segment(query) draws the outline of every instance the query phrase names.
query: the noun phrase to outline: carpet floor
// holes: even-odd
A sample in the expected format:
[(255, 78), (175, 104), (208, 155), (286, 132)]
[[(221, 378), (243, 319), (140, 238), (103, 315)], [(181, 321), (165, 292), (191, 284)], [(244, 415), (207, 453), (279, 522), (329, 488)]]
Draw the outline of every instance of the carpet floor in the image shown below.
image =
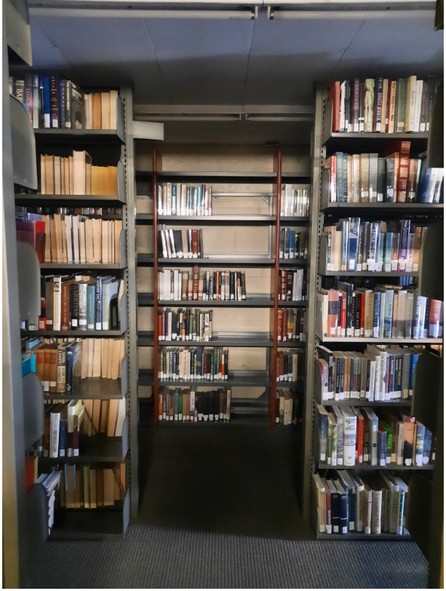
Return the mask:
[(225, 427), (221, 428), (185, 426), (176, 428), (140, 427), (140, 511), (137, 519), (131, 522), (125, 535), (103, 540), (48, 542), (34, 558), (30, 574), (30, 588), (219, 588), (286, 588), (303, 589), (326, 588), (426, 588), (428, 565), (415, 543), (406, 541), (317, 541), (306, 515), (302, 516), (298, 502), (299, 487), (295, 429), (272, 430), (260, 427)]

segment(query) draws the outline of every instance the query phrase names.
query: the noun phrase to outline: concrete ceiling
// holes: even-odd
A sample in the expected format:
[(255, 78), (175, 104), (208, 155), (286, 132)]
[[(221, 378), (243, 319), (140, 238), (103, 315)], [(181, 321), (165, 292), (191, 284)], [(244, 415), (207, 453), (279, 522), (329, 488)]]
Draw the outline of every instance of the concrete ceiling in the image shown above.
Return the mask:
[[(420, 77), (443, 73), (443, 32), (434, 30), (434, 11), (399, 10), (398, 16), (367, 13), (315, 12), (293, 19), (270, 19), (261, 5), (256, 19), (177, 17), (171, 5), (168, 18), (132, 15), (110, 10), (110, 6), (91, 12), (86, 8), (69, 13), (53, 8), (38, 8), (36, 4), (50, 6), (50, 2), (31, 1), (30, 16), (34, 68), (55, 70), (81, 84), (100, 85), (132, 84), (136, 117), (148, 119), (174, 113), (204, 115), (206, 121), (166, 123), (166, 139), (194, 134), (202, 141), (224, 141), (225, 136), (239, 142), (250, 138), (256, 142), (308, 143), (311, 125), (307, 112), (312, 112), (315, 82), (357, 76), (403, 77), (415, 73)], [(236, 116), (254, 114), (294, 115), (295, 120), (255, 123), (244, 118), (238, 121)], [(234, 116), (224, 126), (216, 121), (208, 122), (218, 114)]]

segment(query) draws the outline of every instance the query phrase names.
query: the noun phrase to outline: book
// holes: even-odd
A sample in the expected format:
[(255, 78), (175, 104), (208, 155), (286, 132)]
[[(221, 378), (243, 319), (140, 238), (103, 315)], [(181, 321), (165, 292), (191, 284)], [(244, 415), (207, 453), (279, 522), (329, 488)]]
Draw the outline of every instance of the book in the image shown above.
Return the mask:
[(325, 479), (316, 472), (313, 476), (313, 486), (314, 492), (316, 499), (317, 513), (317, 517), (318, 529), (319, 533), (330, 533), (327, 530), (327, 505), (326, 498), (327, 494), (325, 482)]

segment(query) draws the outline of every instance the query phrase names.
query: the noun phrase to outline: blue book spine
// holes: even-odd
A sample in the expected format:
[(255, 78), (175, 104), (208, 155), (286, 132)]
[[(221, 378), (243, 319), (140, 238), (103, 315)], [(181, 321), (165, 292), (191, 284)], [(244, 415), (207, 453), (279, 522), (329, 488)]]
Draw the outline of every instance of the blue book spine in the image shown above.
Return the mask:
[(415, 352), (412, 352), (411, 355), (410, 369), (409, 376), (409, 397), (413, 396), (414, 385), (415, 375), (416, 364), (417, 364), (419, 357), (419, 353)]
[(87, 330), (94, 330), (96, 325), (95, 319), (96, 319), (96, 284), (87, 284), (87, 300), (86, 305), (87, 319), (86, 317), (87, 323)]
[(65, 388), (67, 393), (71, 393), (73, 390), (73, 380), (74, 358), (74, 352), (72, 346), (68, 346), (66, 352), (66, 384)]
[(331, 493), (331, 514), (332, 528), (333, 534), (340, 534), (340, 493), (337, 491)]
[(66, 456), (67, 446), (67, 432), (68, 428), (67, 423), (67, 419), (61, 417), (59, 429), (59, 457), (64, 457)]
[(384, 331), (383, 338), (392, 338), (393, 310), (393, 306), (394, 290), (386, 290), (384, 293), (384, 299), (385, 297), (384, 304), (385, 308), (384, 309)]
[(348, 496), (347, 492), (339, 492), (339, 533), (343, 534), (347, 534), (349, 530), (349, 513), (348, 500)]
[(387, 449), (387, 431), (383, 429), (378, 429), (378, 464), (381, 468), (386, 466)]
[(50, 81), (50, 77), (47, 75), (41, 75), (40, 78), (41, 101), (41, 106), (43, 118), (42, 122), (44, 128), (51, 128), (51, 104)]
[(382, 299), (383, 292), (376, 291), (374, 292), (373, 315), (373, 338), (379, 338), (380, 322), (380, 311)]
[(63, 78), (59, 78), (59, 111), (60, 123), (59, 128), (66, 128), (66, 80)]
[(429, 190), (431, 182), (432, 169), (427, 167), (425, 158), (423, 159), (418, 187), (417, 194), (417, 203), (429, 203)]
[(399, 262), (399, 271), (406, 271), (406, 265), (410, 243), (411, 220), (407, 219), (403, 219), (400, 223), (400, 239)]
[(296, 234), (294, 230), (290, 229), (289, 230), (288, 234), (289, 240), (289, 258), (291, 259), (296, 257), (297, 256), (296, 251)]
[(96, 279), (96, 283), (95, 300), (96, 304), (95, 309), (95, 330), (102, 330), (102, 305), (103, 289), (103, 285), (104, 277), (98, 276)]
[(350, 217), (348, 221), (348, 260), (347, 258), (348, 266), (348, 270), (355, 271), (357, 270), (358, 252), (359, 228), (360, 226), (360, 218), (356, 217)]

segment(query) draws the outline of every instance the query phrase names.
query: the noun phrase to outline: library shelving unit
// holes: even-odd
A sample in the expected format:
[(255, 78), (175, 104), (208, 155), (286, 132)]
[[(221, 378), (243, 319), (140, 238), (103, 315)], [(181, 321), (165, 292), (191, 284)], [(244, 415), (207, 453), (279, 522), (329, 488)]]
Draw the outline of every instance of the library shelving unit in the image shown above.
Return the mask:
[[(416, 158), (427, 149), (428, 133), (400, 133), (332, 132), (333, 105), (327, 84), (317, 87), (313, 151), (313, 181), (314, 197), (312, 205), (313, 226), (318, 229), (313, 233), (310, 248), (313, 255), (309, 278), (309, 291), (315, 295), (321, 289), (338, 288), (338, 281), (352, 283), (356, 286), (372, 287), (378, 284), (390, 284), (395, 286), (407, 276), (412, 277), (413, 284), (422, 290), (420, 280), (426, 266), (433, 267), (435, 257), (433, 248), (425, 252), (429, 234), (443, 216), (443, 204), (406, 203), (332, 202), (328, 197), (327, 159), (336, 153), (359, 154), (377, 153), (380, 157), (389, 154), (388, 146), (396, 141), (410, 140), (410, 156)], [(439, 363), (436, 349), (442, 345), (442, 338), (373, 338), (346, 336), (327, 336), (321, 311), (315, 297), (311, 298), (309, 304), (308, 376), (312, 375), (314, 380), (314, 390), (308, 389), (313, 401), (308, 400), (305, 418), (307, 429), (306, 445), (312, 450), (311, 474), (332, 475), (334, 470), (347, 470), (366, 479), (379, 469), (400, 476), (404, 472), (409, 482), (409, 494), (411, 511), (414, 503), (416, 483), (431, 479), (435, 463), (408, 466), (399, 464), (372, 465), (356, 462), (352, 465), (334, 465), (327, 460), (322, 463), (319, 446), (318, 405), (330, 410), (332, 406), (376, 409), (378, 416), (384, 407), (400, 409), (403, 413), (414, 417), (432, 431), (434, 438), (438, 433), (438, 425), (426, 410), (426, 389), (430, 388), (426, 380), (420, 379), (423, 364), (422, 357), (428, 357), (428, 363)], [(420, 370), (417, 366), (413, 395), (406, 399), (402, 397), (392, 401), (369, 401), (353, 398), (339, 401), (322, 399), (321, 390), (321, 376), (317, 361), (317, 346), (321, 345), (331, 351), (352, 352), (363, 352), (370, 343), (385, 349), (387, 345), (420, 346), (424, 352), (420, 359)], [(413, 223), (428, 226), (423, 242), (418, 272), (332, 270), (327, 264), (328, 247), (324, 229), (350, 217), (358, 217), (365, 221), (392, 220), (396, 222), (408, 218)], [(349, 531), (345, 534), (321, 532), (316, 524), (316, 535), (318, 539), (356, 540), (363, 539), (411, 539), (409, 514), (406, 520), (406, 528), (401, 534), (387, 533), (369, 533)], [(442, 398), (441, 387), (436, 382), (430, 395), (430, 410), (436, 415), (437, 401)], [(314, 483), (308, 483), (309, 504), (315, 524), (317, 520), (316, 499), (316, 490), (309, 492)], [(442, 295), (429, 293), (425, 294), (442, 300)]]
[[(3, 505), (3, 539), (9, 542), (4, 545), (3, 560), (3, 582), (5, 586), (15, 588), (27, 586), (30, 553), (45, 540), (45, 528), (41, 527), (45, 520), (45, 499), (39, 490), (25, 491), (25, 453), (42, 432), (43, 397), (41, 391), (32, 376), (22, 378), (21, 357), (20, 326), (21, 320), (36, 319), (39, 312), (39, 285), (34, 285), (32, 279), (38, 277), (35, 254), (29, 249), (16, 249), (14, 187), (19, 186), (31, 190), (37, 188), (37, 178), (34, 136), (30, 121), (21, 104), (9, 95), (8, 79), (11, 68), (31, 65), (31, 42), (28, 9), (25, 2), (7, 0), (3, 5), (3, 121), (3, 174), (2, 225), (3, 241), (2, 258), (3, 294), (2, 346), (2, 400), (3, 428), (2, 433)], [(30, 273), (27, 297), (20, 293), (20, 287), (26, 283), (27, 277), (21, 272), (25, 270)], [(28, 517), (34, 515), (35, 528), (28, 528)]]
[[(111, 345), (113, 341), (124, 340), (124, 350), (118, 379), (107, 377), (77, 377), (70, 392), (44, 391), (44, 398), (49, 410), (54, 402), (85, 401), (84, 421), (93, 423), (92, 433), (80, 433), (79, 456), (39, 457), (39, 472), (62, 471), (65, 490), (71, 490), (57, 509), (50, 539), (94, 538), (125, 533), (129, 522), (133, 502), (131, 476), (131, 448), (136, 436), (131, 434), (129, 360), (130, 354), (129, 308), (128, 233), (128, 214), (127, 201), (128, 187), (126, 165), (126, 105), (131, 98), (130, 90), (123, 87), (118, 90), (116, 104), (116, 129), (87, 129), (41, 128), (35, 129), (37, 158), (47, 154), (67, 157), (74, 150), (88, 153), (94, 165), (117, 167), (117, 191), (104, 194), (53, 194), (42, 190), (42, 176), (38, 190), (33, 192), (17, 192), (15, 196), (16, 205), (48, 215), (47, 219), (55, 213), (74, 214), (86, 219), (119, 220), (120, 231), (115, 236), (114, 256), (105, 258), (116, 262), (88, 262), (89, 258), (71, 256), (71, 262), (40, 262), (40, 271), (43, 286), (54, 275), (77, 276), (82, 281), (96, 282), (96, 277), (108, 276), (123, 284), (122, 295), (118, 294), (117, 323), (107, 330), (100, 326), (80, 328), (76, 325), (64, 330), (44, 329), (37, 326), (25, 328), (22, 332), (23, 337), (44, 337), (46, 342), (62, 342), (58, 339), (99, 342), (95, 339), (105, 339)], [(99, 491), (94, 508), (84, 498), (86, 484), (76, 473), (89, 478), (101, 471), (101, 480), (106, 470), (113, 473), (113, 483), (108, 485), (115, 488), (114, 502), (104, 502)], [(103, 420), (100, 427), (96, 418), (107, 411), (112, 400), (125, 409), (121, 432), (107, 433)], [(98, 93), (109, 89), (89, 89)], [(134, 482), (136, 499), (138, 482)], [(77, 208), (67, 212), (66, 208)]]
[[(152, 150), (151, 158), (144, 157), (149, 170), (136, 172), (137, 194), (150, 196), (150, 205), (137, 215), (137, 224), (148, 224), (153, 233), (151, 240), (140, 247), (137, 260), (140, 267), (149, 266), (148, 288), (139, 288), (138, 305), (153, 311), (149, 320), (140, 323), (138, 338), (139, 346), (152, 348), (151, 367), (140, 373), (140, 386), (144, 383), (152, 386), (153, 422), (160, 426), (168, 426), (210, 424), (206, 421), (169, 420), (160, 405), (162, 393), (193, 389), (200, 396), (200, 392), (222, 389), (231, 391), (230, 412), (223, 420), (214, 421), (215, 426), (228, 424), (244, 425), (253, 423), (276, 426), (276, 392), (279, 387), (297, 390), (301, 406), (304, 378), (302, 367), (294, 380), (278, 381), (277, 359), (279, 350), (301, 358), (300, 367), (305, 365), (305, 344), (302, 340), (278, 343), (278, 310), (285, 307), (293, 312), (306, 310), (306, 278), (303, 270), (303, 295), (301, 301), (283, 301), (279, 300), (280, 270), (306, 269), (306, 255), (289, 259), (279, 257), (281, 228), (308, 229), (308, 216), (280, 216), (282, 185), (308, 188), (309, 180), (308, 170), (302, 164), (290, 168), (290, 172), (282, 174), (282, 163), (285, 159), (281, 151), (257, 148), (250, 152), (232, 147), (164, 146)], [(218, 349), (221, 355), (228, 351), (228, 369), (226, 379), (209, 379), (187, 376), (173, 378), (161, 373), (161, 360), (172, 353), (173, 358), (199, 349), (213, 351)], [(165, 314), (179, 309), (186, 310), (193, 316), (211, 314), (212, 332), (210, 338), (183, 340), (166, 338), (162, 331)], [(193, 230), (201, 233), (203, 250), (198, 256), (175, 256), (163, 251), (162, 234), (171, 230), (184, 237)], [(173, 210), (163, 202), (162, 195), (171, 200), (171, 186), (177, 189), (180, 197), (180, 187), (199, 187), (213, 197), (208, 201), (211, 211), (180, 209), (180, 198)], [(197, 282), (197, 297), (193, 297), (191, 289), (176, 298), (160, 292), (163, 274), (189, 272), (191, 279), (194, 266), (201, 275), (202, 284)], [(202, 297), (200, 293), (218, 274), (223, 276), (224, 272), (245, 281), (246, 297), (234, 295), (217, 299)], [(139, 309), (138, 318), (144, 313)]]
[(135, 184), (136, 188), (135, 245), (136, 277), (137, 290), (135, 295), (137, 312), (137, 376), (138, 383), (137, 387), (140, 419), (145, 422), (151, 422), (150, 404), (153, 380), (153, 368), (152, 364), (153, 350), (153, 218), (153, 187), (152, 176), (153, 172), (152, 145), (140, 140), (135, 142)]

